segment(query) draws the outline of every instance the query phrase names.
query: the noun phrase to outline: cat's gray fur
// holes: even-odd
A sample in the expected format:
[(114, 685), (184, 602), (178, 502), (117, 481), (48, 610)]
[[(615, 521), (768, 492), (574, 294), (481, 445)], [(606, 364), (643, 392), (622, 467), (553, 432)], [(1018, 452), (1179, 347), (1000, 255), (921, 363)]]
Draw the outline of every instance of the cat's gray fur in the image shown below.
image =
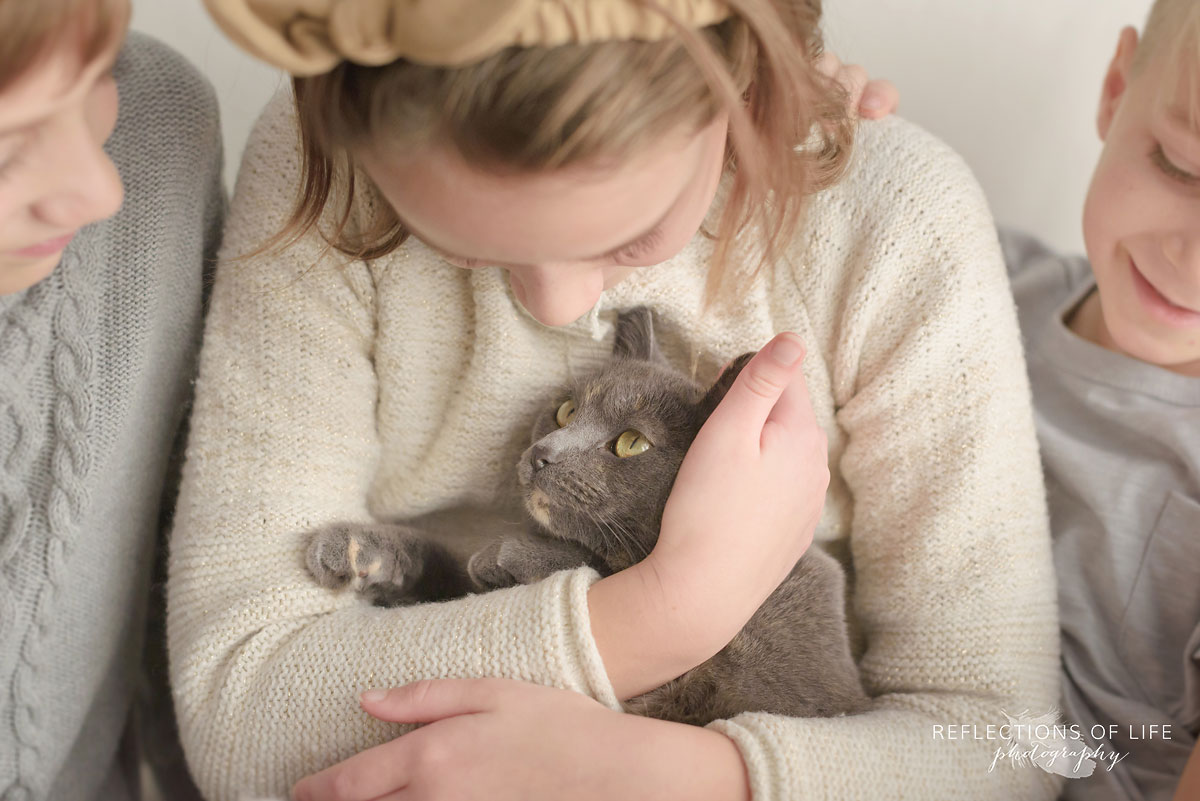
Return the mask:
[[(490, 589), (538, 581), (556, 571), (590, 564), (605, 576), (645, 559), (657, 540), (663, 510), (681, 461), (698, 431), (753, 353), (738, 357), (708, 391), (667, 364), (656, 347), (650, 311), (640, 307), (619, 316), (613, 362), (597, 375), (578, 382), (548, 404), (533, 426), (531, 443), (517, 464), (518, 479), (531, 524), (528, 537), (497, 539), (476, 552), (465, 565), (443, 546), (413, 528), (396, 525), (335, 525), (314, 533), (308, 552), (308, 569), (322, 586), (350, 586), (382, 607), (444, 600)], [(730, 643), (708, 661), (660, 687), (625, 703), (627, 710), (652, 717), (699, 725), (749, 711), (763, 711), (799, 717), (828, 716), (861, 711), (869, 704), (851, 654), (844, 609), (844, 578), (840, 563), (814, 545)], [(619, 459), (612, 450), (616, 438), (629, 428), (642, 432), (654, 446), (637, 455)], [(574, 419), (561, 429), (555, 419), (560, 404), (570, 397), (577, 406)]]

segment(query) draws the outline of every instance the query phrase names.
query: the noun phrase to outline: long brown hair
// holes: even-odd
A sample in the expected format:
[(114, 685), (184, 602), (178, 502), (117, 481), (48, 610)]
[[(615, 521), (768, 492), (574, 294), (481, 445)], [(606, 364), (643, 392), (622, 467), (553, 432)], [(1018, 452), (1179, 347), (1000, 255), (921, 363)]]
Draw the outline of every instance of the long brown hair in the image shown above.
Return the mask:
[(88, 64), (109, 48), (124, 34), (130, 15), (129, 0), (0, 0), (0, 81), (0, 91), (7, 89), (54, 49), (64, 36), (75, 36), (81, 49), (81, 64)]
[[(289, 222), (267, 248), (286, 245), (325, 222), (330, 228), (320, 231), (330, 245), (355, 258), (374, 259), (396, 250), (409, 234), (354, 163), (353, 152), (386, 136), (388, 146), (418, 148), (435, 142), (452, 146), (469, 162), (484, 169), (540, 171), (626, 155), (670, 129), (685, 124), (704, 126), (723, 109), (730, 113), (729, 162), (733, 180), (720, 222), (706, 292), (709, 301), (718, 295), (732, 272), (748, 277), (777, 257), (798, 229), (807, 196), (835, 182), (845, 166), (853, 133), (842, 90), (813, 67), (823, 48), (819, 25), (822, 0), (730, 0), (731, 18), (695, 32), (677, 24), (677, 37), (660, 42), (618, 41), (547, 48), (510, 48), (463, 68), (430, 67), (402, 60), (377, 68), (344, 62), (326, 74), (294, 80), (303, 161), (300, 194)], [(756, 265), (732, 265), (731, 252), (739, 231), (757, 219), (763, 256)], [(360, 215), (364, 195), (373, 213)]]

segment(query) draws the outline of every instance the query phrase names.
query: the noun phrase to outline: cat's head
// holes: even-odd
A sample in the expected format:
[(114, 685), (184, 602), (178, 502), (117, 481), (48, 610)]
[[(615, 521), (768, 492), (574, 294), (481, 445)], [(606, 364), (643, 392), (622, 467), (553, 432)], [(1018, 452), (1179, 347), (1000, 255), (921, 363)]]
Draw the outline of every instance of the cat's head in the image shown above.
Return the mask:
[(548, 533), (583, 544), (616, 571), (645, 558), (656, 543), (664, 507), (679, 467), (694, 437), (752, 354), (746, 354), (734, 361), (712, 387), (706, 389), (669, 365), (657, 349), (650, 310), (640, 306), (619, 316), (612, 361), (598, 374), (575, 383), (550, 400), (534, 424), (530, 445), (518, 463), (518, 477), (527, 511)]

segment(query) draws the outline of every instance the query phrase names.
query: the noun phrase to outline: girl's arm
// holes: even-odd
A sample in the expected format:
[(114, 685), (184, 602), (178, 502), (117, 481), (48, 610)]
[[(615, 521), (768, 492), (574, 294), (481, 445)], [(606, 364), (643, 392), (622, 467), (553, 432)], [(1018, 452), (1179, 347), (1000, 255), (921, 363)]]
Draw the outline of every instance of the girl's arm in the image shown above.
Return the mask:
[[(1038, 451), (1018, 330), (990, 215), (977, 185), (957, 156), (913, 126), (894, 119), (862, 126), (857, 167), (831, 198), (813, 205), (809, 256), (796, 273), (801, 298), (837, 292), (830, 307), (839, 311), (826, 327), (837, 420), (846, 440), (837, 470), (854, 500), (850, 545), (853, 564), (851, 613), (866, 642), (860, 665), (865, 686), (876, 701), (868, 713), (843, 718), (795, 719), (766, 714), (746, 714), (710, 725), (738, 742), (746, 762), (756, 801), (904, 798), (1039, 799), (1056, 795), (1056, 778), (1032, 765), (1002, 761), (988, 772), (1001, 741), (987, 738), (986, 725), (1006, 722), (1002, 712), (1043, 714), (1058, 696), (1058, 636), (1055, 585)], [(850, 257), (851, 273), (833, 288), (810, 265)], [(966, 724), (966, 739), (946, 733)]]
[(427, 725), (304, 779), (291, 790), (294, 801), (355, 801), (399, 797), (419, 801), (450, 799), (457, 801), (709, 801), (751, 801), (740, 751), (727, 737), (707, 729), (616, 712), (572, 692), (502, 678), (421, 682), (362, 698), (363, 710), (383, 720)]

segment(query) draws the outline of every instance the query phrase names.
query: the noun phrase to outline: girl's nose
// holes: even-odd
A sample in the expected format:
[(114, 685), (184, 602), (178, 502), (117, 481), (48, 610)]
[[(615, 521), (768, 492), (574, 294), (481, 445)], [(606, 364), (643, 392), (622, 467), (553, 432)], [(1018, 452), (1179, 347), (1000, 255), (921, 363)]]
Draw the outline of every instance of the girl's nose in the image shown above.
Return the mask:
[(43, 221), (66, 232), (77, 230), (90, 223), (110, 217), (117, 213), (123, 203), (124, 189), (116, 167), (86, 125), (76, 125), (62, 140), (56, 164), (46, 178), (41, 196), (34, 204), (35, 215)]
[(544, 325), (552, 326), (568, 325), (586, 314), (599, 299), (603, 284), (603, 278), (594, 267), (564, 264), (539, 266), (535, 268), (509, 269), (510, 283), (518, 300), (531, 315)]

